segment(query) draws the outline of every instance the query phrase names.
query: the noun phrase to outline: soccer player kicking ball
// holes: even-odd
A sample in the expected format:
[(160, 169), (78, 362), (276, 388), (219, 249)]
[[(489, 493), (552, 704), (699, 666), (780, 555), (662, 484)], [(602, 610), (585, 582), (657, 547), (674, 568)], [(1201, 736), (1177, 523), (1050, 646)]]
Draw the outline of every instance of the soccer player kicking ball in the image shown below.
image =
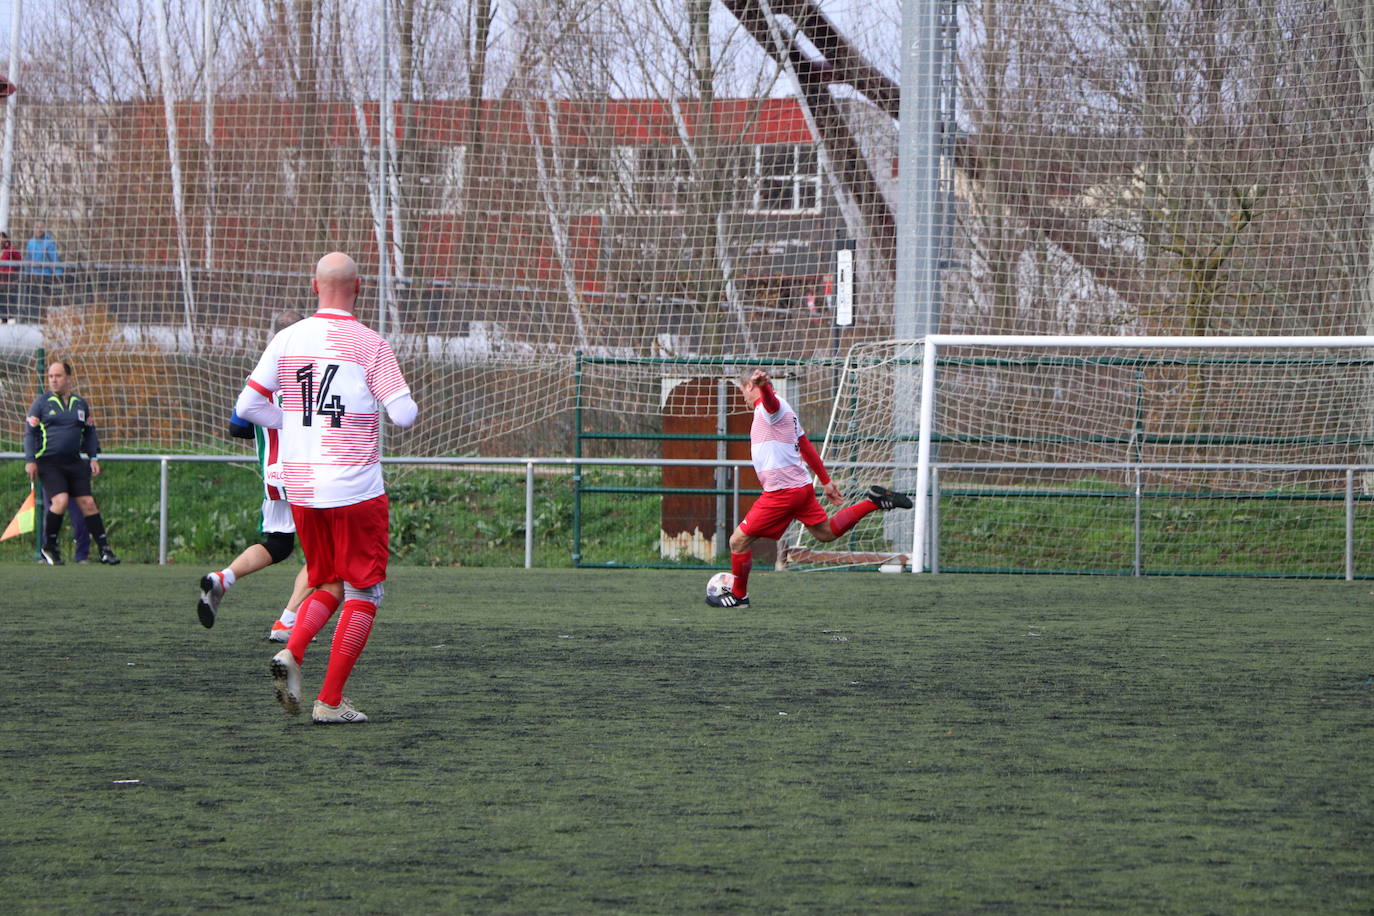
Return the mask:
[(384, 593), (389, 543), (389, 510), (380, 462), (379, 412), (383, 407), (394, 424), (405, 428), (414, 424), (418, 410), (388, 342), (351, 314), (362, 283), (354, 260), (336, 251), (319, 259), (312, 286), (319, 299), (319, 311), (274, 335), (234, 407), (240, 418), (263, 427), (280, 429), (282, 479), (306, 561), (309, 584), (314, 590), (301, 607), (285, 648), (272, 657), (271, 668), (278, 701), (291, 714), (299, 713), (305, 650), (342, 603), (322, 686), (314, 704), (312, 719), (317, 724), (366, 722), (368, 718), (342, 695), (345, 684), (366, 643)]
[(816, 499), (810, 472), (821, 482), (826, 499), (838, 506), (843, 500), (841, 492), (831, 479), (817, 451), (807, 437), (791, 405), (776, 395), (767, 372), (757, 369), (739, 379), (739, 387), (755, 411), (750, 433), (752, 462), (764, 491), (732, 534), (729, 542), (734, 585), (730, 591), (705, 597), (708, 604), (719, 607), (749, 607), (748, 579), (752, 566), (752, 544), (759, 538), (779, 540), (793, 520), (800, 520), (818, 541), (827, 542), (837, 539), (873, 510), (910, 509), (914, 505), (907, 496), (876, 485), (869, 488), (865, 499), (836, 513), (831, 519)]

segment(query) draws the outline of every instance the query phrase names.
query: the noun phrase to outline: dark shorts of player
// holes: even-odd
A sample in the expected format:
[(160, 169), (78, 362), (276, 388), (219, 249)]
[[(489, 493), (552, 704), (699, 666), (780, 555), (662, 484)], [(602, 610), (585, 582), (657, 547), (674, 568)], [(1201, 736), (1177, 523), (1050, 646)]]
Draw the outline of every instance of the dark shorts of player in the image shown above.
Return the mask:
[(46, 497), (50, 499), (57, 494), (66, 493), (72, 498), (92, 495), (91, 479), (92, 475), (89, 461), (79, 456), (50, 456), (36, 459), (37, 473)]
[(746, 535), (777, 540), (782, 537), (791, 521), (798, 520), (808, 527), (825, 522), (829, 516), (816, 498), (814, 488), (808, 485), (799, 487), (763, 492), (752, 506), (740, 524), (741, 529)]
[(383, 495), (354, 505), (326, 508), (291, 507), (298, 538), (305, 556), (309, 585), (313, 588), (330, 582), (341, 581), (359, 589), (370, 587), (386, 579), (389, 550), (389, 500)]

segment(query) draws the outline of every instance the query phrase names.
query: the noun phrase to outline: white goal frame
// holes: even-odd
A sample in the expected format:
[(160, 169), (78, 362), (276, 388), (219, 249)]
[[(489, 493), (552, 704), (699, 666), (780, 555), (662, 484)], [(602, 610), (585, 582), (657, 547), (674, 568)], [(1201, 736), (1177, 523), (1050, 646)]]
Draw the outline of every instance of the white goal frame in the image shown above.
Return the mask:
[(1319, 349), (1374, 347), (1374, 336), (1107, 336), (934, 334), (920, 339), (890, 342), (897, 345), (910, 344), (922, 347), (915, 490), (912, 494), (914, 516), (909, 571), (915, 573), (929, 572), (931, 559), (928, 549), (931, 488), (931, 456), (936, 404), (936, 365), (941, 348), (979, 345), (1047, 349), (1055, 348), (1226, 349), (1277, 349), (1282, 348)]

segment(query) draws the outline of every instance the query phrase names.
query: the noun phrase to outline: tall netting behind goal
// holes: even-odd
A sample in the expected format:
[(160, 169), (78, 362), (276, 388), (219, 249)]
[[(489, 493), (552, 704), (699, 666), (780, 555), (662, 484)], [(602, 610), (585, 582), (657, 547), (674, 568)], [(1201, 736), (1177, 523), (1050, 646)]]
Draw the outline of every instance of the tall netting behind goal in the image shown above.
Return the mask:
[[(223, 421), (278, 312), (311, 310), (310, 270), (323, 253), (341, 249), (359, 260), (365, 280), (358, 316), (390, 338), (425, 415), (413, 430), (387, 432), (390, 454), (571, 455), (574, 400), (652, 429), (662, 387), (633, 361), (698, 362), (708, 375), (728, 360), (768, 363), (835, 360), (855, 340), (892, 335), (892, 295), (896, 6), (811, 4), (594, 2), (568, 5), (328, 0), (27, 4), (11, 119), (15, 127), (14, 191), (5, 220), (21, 249), (32, 234), (51, 236), (61, 263), (10, 277), (0, 269), (0, 349), (72, 359), (112, 450), (228, 450)], [(836, 325), (836, 250), (861, 234), (852, 324)], [(6, 428), (16, 430), (37, 374), (7, 378)], [(793, 39), (825, 46), (830, 70), (816, 73), (787, 56)], [(579, 354), (611, 360), (580, 383), (574, 380)], [(881, 101), (851, 91), (861, 83)]]
[[(576, 400), (650, 431), (662, 423), (661, 385), (645, 380), (644, 360), (699, 363), (702, 377), (739, 362), (807, 365), (808, 412), (834, 401), (832, 363), (857, 344), (919, 334), (1278, 335), (1369, 333), (1373, 316), (1370, 150), (1374, 45), (1365, 4), (1051, 1), (1028, 5), (872, 0), (618, 0), (475, 2), (456, 0), (53, 0), (24, 5), (17, 35), (0, 22), (0, 60), (19, 61), (6, 104), (0, 228), (59, 260), (0, 269), (0, 366), (23, 366), (0, 376), (2, 441), (14, 443), (41, 353), (72, 360), (113, 450), (229, 450), (222, 421), (277, 312), (311, 309), (310, 266), (333, 248), (355, 255), (366, 277), (359, 315), (394, 342), (426, 420), (386, 439), (391, 454), (571, 454)], [(895, 282), (909, 244), (935, 269), (920, 298)], [(609, 361), (578, 385), (579, 354)]]
[(925, 341), (885, 341), (854, 348), (847, 361), (827, 437), (827, 461), (852, 463), (850, 494), (888, 478), (929, 498), (929, 512), (872, 516), (843, 541), (819, 545), (804, 534), (793, 539), (786, 556), (791, 566), (921, 564), (915, 543), (928, 544), (924, 568), (950, 570), (1022, 570), (1059, 572), (1345, 574), (1347, 536), (1374, 537), (1367, 511), (1350, 512), (1354, 500), (1366, 501), (1365, 475), (1374, 460), (1371, 397), (1374, 392), (1374, 338), (983, 338), (948, 335)]

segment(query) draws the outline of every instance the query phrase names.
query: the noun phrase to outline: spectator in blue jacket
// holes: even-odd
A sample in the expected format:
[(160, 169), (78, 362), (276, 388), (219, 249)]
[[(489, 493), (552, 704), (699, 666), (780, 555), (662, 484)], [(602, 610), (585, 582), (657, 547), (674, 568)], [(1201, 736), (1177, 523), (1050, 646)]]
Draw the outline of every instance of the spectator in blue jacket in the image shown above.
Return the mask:
[(32, 236), (25, 244), (24, 259), (25, 272), (39, 276), (62, 276), (63, 270), (60, 261), (58, 246), (54, 238), (47, 230), (45, 223), (39, 222), (34, 227)]
[(34, 225), (32, 236), (26, 241), (23, 261), (28, 317), (41, 318), (41, 308), (50, 304), (63, 273), (57, 242), (47, 230), (45, 223), (40, 221)]

